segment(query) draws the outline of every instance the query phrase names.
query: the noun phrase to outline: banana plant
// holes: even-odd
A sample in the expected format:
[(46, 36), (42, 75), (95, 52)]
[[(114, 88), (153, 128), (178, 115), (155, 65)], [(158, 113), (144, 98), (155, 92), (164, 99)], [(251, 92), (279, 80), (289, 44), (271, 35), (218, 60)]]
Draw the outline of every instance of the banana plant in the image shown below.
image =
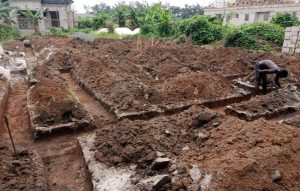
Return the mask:
[(9, 5), (9, 1), (5, 1), (7, 2), (3, 2), (1, 3), (0, 1), (0, 23), (3, 25), (8, 26), (12, 26), (12, 24), (16, 24), (15, 23), (13, 19), (19, 14), (17, 14), (17, 10), (14, 10), (13, 12), (14, 7), (12, 7)]
[(41, 35), (39, 34), (41, 34), (39, 28), (38, 23), (39, 25), (39, 21), (43, 18), (43, 14), (40, 10), (34, 11), (30, 10), (26, 5), (26, 10), (21, 13), (24, 15), (28, 20), (29, 18), (29, 20), (34, 26), (35, 34)]

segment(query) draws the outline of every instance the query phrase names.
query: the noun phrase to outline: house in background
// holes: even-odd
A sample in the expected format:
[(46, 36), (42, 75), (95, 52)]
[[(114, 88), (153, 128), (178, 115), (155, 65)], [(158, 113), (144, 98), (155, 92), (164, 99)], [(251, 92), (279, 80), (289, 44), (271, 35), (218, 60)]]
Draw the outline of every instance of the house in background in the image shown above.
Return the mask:
[(266, 22), (270, 21), (273, 16), (280, 12), (287, 12), (292, 14), (296, 16), (300, 19), (300, 0), (226, 0), (228, 1), (223, 0), (219, 0), (204, 9), (204, 15), (209, 15), (215, 17), (224, 18), (224, 23), (230, 23), (236, 25), (241, 25), (246, 23), (261, 22)]
[[(10, 0), (10, 6), (15, 7), (21, 12), (26, 9), (26, 7), (33, 11), (38, 11), (38, 10), (43, 12), (43, 19), (39, 21), (39, 28), (41, 33), (45, 33), (53, 27), (74, 28), (74, 12), (71, 6), (73, 2), (72, 0)], [(23, 14), (19, 14), (15, 21), (19, 29), (24, 36), (34, 33), (34, 26)]]

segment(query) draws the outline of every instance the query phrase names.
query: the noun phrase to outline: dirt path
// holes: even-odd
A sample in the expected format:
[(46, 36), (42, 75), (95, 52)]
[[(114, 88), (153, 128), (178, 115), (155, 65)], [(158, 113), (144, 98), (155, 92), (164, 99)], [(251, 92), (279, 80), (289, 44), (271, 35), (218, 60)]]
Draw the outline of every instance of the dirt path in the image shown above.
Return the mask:
[(74, 81), (69, 73), (65, 73), (61, 75), (66, 81), (69, 86), (70, 90), (76, 95), (80, 102), (84, 107), (91, 115), (95, 120), (97, 125), (104, 125), (113, 122), (117, 120), (115, 116), (114, 116), (110, 113), (100, 104), (91, 96), (85, 91)]

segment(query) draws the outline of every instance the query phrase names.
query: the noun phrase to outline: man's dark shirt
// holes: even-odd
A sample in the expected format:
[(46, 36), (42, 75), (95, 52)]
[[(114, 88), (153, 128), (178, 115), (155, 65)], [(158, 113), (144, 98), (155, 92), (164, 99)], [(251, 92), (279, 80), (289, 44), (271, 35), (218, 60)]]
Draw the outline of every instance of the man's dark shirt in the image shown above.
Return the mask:
[(257, 73), (267, 73), (271, 74), (272, 73), (276, 73), (281, 70), (280, 67), (278, 67), (275, 63), (270, 60), (263, 60), (259, 62), (255, 65), (254, 70)]

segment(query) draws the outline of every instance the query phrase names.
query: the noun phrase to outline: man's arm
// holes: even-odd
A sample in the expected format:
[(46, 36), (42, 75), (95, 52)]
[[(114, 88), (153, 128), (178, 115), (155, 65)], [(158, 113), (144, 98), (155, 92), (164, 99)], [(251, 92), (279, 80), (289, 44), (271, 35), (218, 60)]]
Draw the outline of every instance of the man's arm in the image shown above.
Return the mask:
[(277, 70), (271, 69), (262, 69), (264, 70), (259, 70), (258, 73), (262, 73), (269, 74), (275, 73), (279, 70), (275, 69)]

